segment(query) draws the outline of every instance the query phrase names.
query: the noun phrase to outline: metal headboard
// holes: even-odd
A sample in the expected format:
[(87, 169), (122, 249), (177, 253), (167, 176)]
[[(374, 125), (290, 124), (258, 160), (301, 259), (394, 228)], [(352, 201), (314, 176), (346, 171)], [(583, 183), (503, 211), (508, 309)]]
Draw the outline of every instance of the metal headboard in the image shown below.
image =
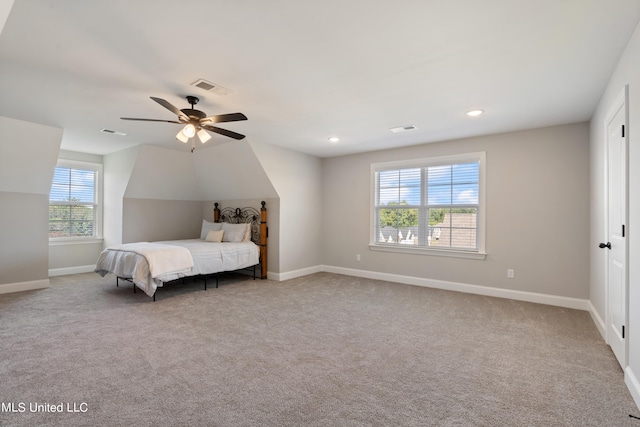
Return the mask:
[(266, 279), (267, 275), (267, 266), (266, 264), (267, 254), (266, 250), (267, 246), (268, 230), (266, 220), (266, 201), (261, 201), (261, 210), (252, 207), (236, 208), (227, 207), (220, 209), (218, 202), (214, 203), (214, 222), (225, 222), (233, 224), (251, 223), (251, 240), (260, 247), (261, 278)]

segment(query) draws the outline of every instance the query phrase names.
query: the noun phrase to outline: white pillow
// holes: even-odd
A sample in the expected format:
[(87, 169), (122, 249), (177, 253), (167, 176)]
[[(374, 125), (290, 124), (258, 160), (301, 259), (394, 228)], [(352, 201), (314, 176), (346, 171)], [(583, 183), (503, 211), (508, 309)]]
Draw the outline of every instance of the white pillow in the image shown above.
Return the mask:
[(224, 231), (222, 230), (217, 230), (219, 231), (214, 230), (210, 230), (207, 234), (205, 241), (210, 242), (214, 242), (218, 243), (222, 242)]
[(245, 234), (246, 234), (247, 224), (244, 223), (240, 224), (236, 224), (222, 223), (222, 230), (224, 231), (223, 242), (239, 242), (243, 241)]
[(200, 239), (205, 240), (208, 233), (210, 230), (218, 231), (222, 229), (222, 223), (215, 223), (204, 220), (203, 220)]
[(246, 226), (246, 231), (244, 236), (243, 241), (251, 241), (251, 223), (247, 223)]

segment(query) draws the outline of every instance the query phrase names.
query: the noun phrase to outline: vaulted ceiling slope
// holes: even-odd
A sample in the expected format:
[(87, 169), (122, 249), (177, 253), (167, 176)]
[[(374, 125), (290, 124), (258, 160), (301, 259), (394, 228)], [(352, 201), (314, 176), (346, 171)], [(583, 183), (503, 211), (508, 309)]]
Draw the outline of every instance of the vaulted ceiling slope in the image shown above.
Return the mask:
[[(640, 3), (636, 0), (483, 0), (404, 0), (393, 2), (378, 0), (328, 0), (309, 2), (290, 0), (219, 2), (204, 0), (114, 0), (99, 2), (64, 0), (15, 0), (0, 36), (0, 115), (65, 129), (61, 149), (106, 154), (140, 144), (152, 144), (186, 151), (190, 148), (176, 141), (177, 125), (168, 123), (124, 122), (119, 117), (174, 119), (171, 113), (148, 98), (159, 97), (180, 108), (187, 108), (186, 94), (200, 97), (198, 108), (210, 115), (242, 111), (250, 120), (220, 126), (246, 135), (250, 143), (265, 143), (323, 157), (507, 131), (589, 120), (615, 65), (640, 18)], [(190, 85), (201, 77), (230, 91), (225, 96)], [(204, 147), (235, 142), (217, 134)], [(416, 130), (394, 134), (388, 128), (412, 124)], [(464, 114), (475, 107), (485, 110), (485, 115), (471, 119)], [(100, 132), (103, 128), (124, 132), (126, 137)], [(327, 141), (332, 135), (341, 138), (336, 144)]]

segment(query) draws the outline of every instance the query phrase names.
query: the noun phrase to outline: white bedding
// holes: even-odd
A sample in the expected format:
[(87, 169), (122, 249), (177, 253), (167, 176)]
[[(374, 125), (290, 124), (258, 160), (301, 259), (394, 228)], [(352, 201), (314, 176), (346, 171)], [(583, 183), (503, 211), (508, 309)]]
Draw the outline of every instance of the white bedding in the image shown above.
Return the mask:
[(187, 248), (176, 245), (161, 244), (157, 242), (153, 243), (145, 242), (138, 242), (134, 243), (130, 243), (109, 247), (108, 250), (113, 251), (132, 252), (141, 255), (146, 259), (152, 278), (157, 278), (164, 275), (175, 273), (188, 273), (193, 267), (193, 259), (190, 252)]
[(226, 271), (232, 271), (252, 266), (259, 263), (259, 247), (252, 242), (230, 242), (216, 243), (208, 242), (198, 239), (154, 242), (158, 244), (178, 246), (188, 249), (193, 260), (193, 266), (189, 271), (161, 274), (154, 278), (149, 269), (149, 265), (145, 257), (137, 253), (108, 248), (101, 252), (97, 262), (95, 271), (103, 277), (109, 272), (123, 278), (131, 279), (137, 287), (141, 289), (149, 296), (153, 296), (157, 288), (163, 286), (163, 283), (186, 276), (203, 275)]

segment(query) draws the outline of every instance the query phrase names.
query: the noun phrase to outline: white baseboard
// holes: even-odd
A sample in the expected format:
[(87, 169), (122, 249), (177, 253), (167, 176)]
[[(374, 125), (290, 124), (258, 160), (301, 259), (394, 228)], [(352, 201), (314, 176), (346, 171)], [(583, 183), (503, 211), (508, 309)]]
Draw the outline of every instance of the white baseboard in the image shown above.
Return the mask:
[(590, 301), (588, 301), (589, 305), (589, 312), (593, 321), (604, 340), (607, 342), (606, 331), (606, 327), (605, 323)]
[(630, 367), (626, 367), (624, 375), (624, 380), (627, 387), (637, 407), (640, 408), (640, 383)]
[(59, 276), (66, 275), (84, 273), (90, 272), (94, 272), (96, 265), (89, 265), (72, 267), (62, 268), (49, 269), (48, 272), (49, 277)]
[(4, 284), (0, 284), (0, 294), (18, 292), (32, 290), (48, 288), (50, 284), (49, 278), (40, 280), (21, 282)]
[(320, 270), (326, 272), (393, 282), (426, 287), (496, 297), (563, 307), (589, 311), (590, 300), (536, 293), (461, 283), (385, 273), (323, 265)]
[(278, 281), (282, 281), (304, 276), (324, 271), (321, 266), (313, 266), (315, 267), (310, 267), (302, 269), (296, 270), (291, 271), (283, 273), (276, 273), (268, 272), (268, 278), (272, 280)]

